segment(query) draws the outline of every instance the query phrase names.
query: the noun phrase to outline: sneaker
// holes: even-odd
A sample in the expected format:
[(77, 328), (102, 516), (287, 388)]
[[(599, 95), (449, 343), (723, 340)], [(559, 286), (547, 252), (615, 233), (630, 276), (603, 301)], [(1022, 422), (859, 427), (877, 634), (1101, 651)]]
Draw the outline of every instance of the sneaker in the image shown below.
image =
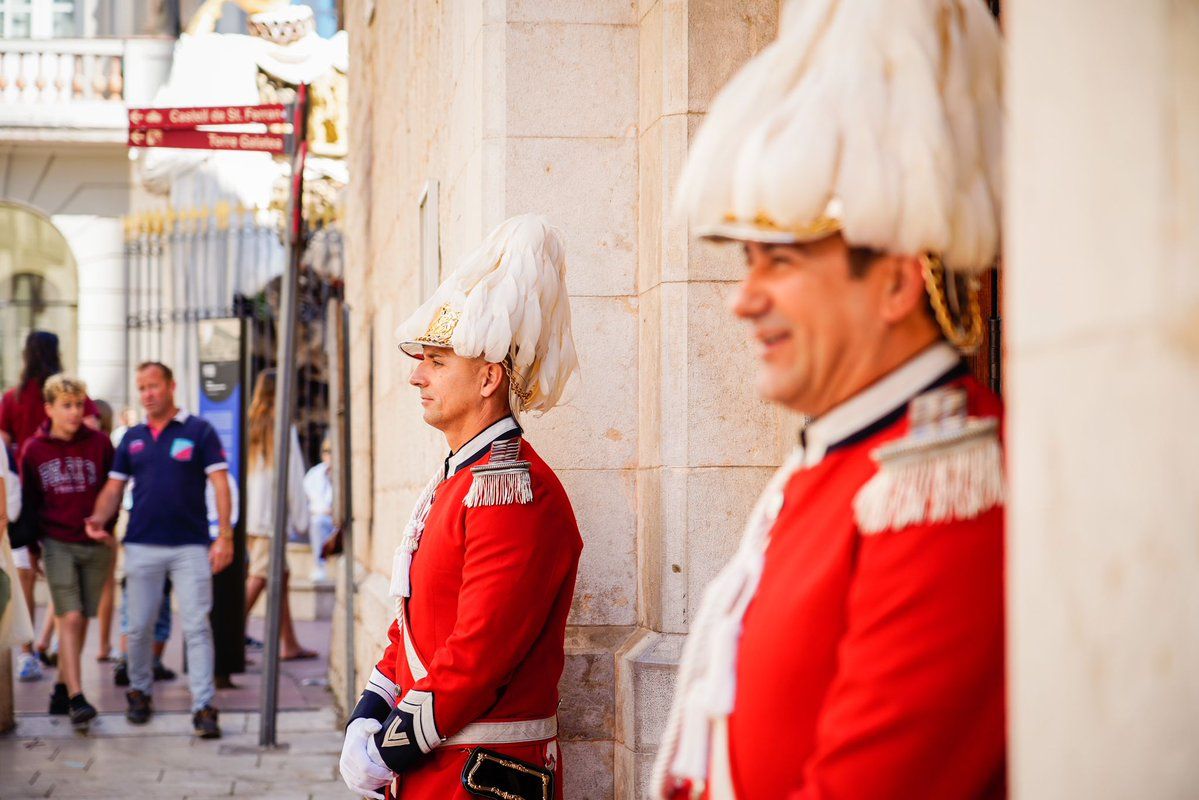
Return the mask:
[(194, 733), (201, 738), (206, 739), (220, 738), (221, 734), (218, 722), (218, 711), (210, 706), (205, 706), (195, 713), (193, 717), (193, 725)]
[(115, 686), (122, 687), (126, 687), (130, 685), (126, 659), (122, 658), (118, 660), (113, 669), (113, 680)]
[(52, 715), (66, 715), (70, 712), (69, 703), (69, 698), (66, 687), (64, 683), (56, 683), (50, 698), (49, 709), (48, 713)]
[(86, 699), (82, 693), (69, 699), (69, 714), (72, 725), (77, 727), (85, 725), (97, 716), (97, 711)]
[(313, 583), (326, 583), (330, 581), (326, 568), (322, 565), (317, 565), (312, 571), (310, 579)]
[(34, 654), (22, 652), (19, 657), (18, 680), (24, 682), (40, 681), (43, 677), (41, 665)]
[(36, 653), (38, 659), (44, 666), (53, 668), (57, 666), (58, 660), (58, 655), (56, 651), (51, 649), (47, 649), (37, 648)]
[(153, 667), (153, 680), (158, 681), (170, 681), (176, 679), (176, 672), (168, 668), (160, 661), (156, 660)]
[(133, 724), (140, 725), (148, 722), (152, 714), (151, 697), (138, 690), (131, 690), (126, 693), (128, 706), (126, 714), (127, 720)]
[(247, 635), (245, 637), (245, 649), (260, 651), (264, 649), (264, 644), (262, 641)]

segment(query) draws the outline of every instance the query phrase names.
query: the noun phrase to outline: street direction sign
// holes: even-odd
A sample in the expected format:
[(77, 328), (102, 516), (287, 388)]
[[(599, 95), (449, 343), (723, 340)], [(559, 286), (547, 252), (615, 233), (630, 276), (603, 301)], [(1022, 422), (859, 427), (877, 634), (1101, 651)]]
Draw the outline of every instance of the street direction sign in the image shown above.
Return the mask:
[(255, 123), (272, 124), (289, 122), (287, 107), (281, 103), (268, 105), (165, 108), (134, 108), (127, 111), (130, 130), (145, 129), (189, 129), (204, 125), (225, 125)]
[(136, 147), (148, 147), (261, 152), (280, 154), (287, 152), (288, 136), (281, 134), (252, 132), (148, 129), (144, 130), (135, 129), (128, 132), (128, 145)]

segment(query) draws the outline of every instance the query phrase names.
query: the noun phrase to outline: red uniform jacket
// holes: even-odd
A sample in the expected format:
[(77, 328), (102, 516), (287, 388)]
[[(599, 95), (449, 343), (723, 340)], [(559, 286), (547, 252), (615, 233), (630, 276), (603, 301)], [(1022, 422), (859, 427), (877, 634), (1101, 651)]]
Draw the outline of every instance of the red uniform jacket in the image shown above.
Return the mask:
[[(851, 508), (856, 493), (878, 469), (870, 454), (879, 445), (907, 434), (908, 420), (903, 416), (839, 447), (835, 442), (820, 462), (797, 473), (786, 486), (784, 504), (774, 528), (761, 581), (745, 617), (739, 652), (735, 709), (729, 720), (730, 762), (740, 800), (921, 797), (928, 800), (1003, 796), (1004, 791), (1003, 510), (998, 506), (973, 519), (917, 525), (873, 535), (860, 534)], [(973, 416), (1000, 416), (999, 402), (970, 377), (956, 382), (968, 392), (968, 408)]]
[[(422, 751), (397, 780), (401, 799), (469, 797), (461, 785), (461, 774), (472, 742), (442, 743), (471, 723), (552, 719), (558, 704), (557, 686), (564, 665), (564, 637), (582, 543), (569, 500), (559, 480), (528, 444), (521, 440), (519, 458), (528, 461), (533, 501), (468, 507), (465, 502), (473, 477), (470, 467), (489, 463), (489, 441), (486, 431), (447, 460), (448, 477), (437, 489), (410, 572), (411, 596), (407, 604), (409, 633), (423, 676), (416, 675), (406, 656), (402, 629), (394, 621), (389, 630), (391, 642), (372, 677), (372, 685), (393, 683), (399, 704), (412, 710), (411, 735)], [(536, 743), (479, 745), (558, 772), (556, 795), (561, 798), (561, 768), (555, 740), (551, 737)]]
[[(969, 518), (911, 525), (867, 534), (855, 520), (854, 497), (880, 469), (871, 452), (908, 434), (908, 399), (931, 384), (965, 389), (970, 417), (1001, 417), (1000, 401), (953, 363), (953, 354), (923, 359), (925, 373), (915, 391), (898, 399), (884, 391), (869, 394), (825, 424), (823, 417), (808, 428), (804, 462), (785, 485), (781, 510), (772, 528), (759, 585), (743, 619), (737, 657), (734, 708), (728, 719), (728, 768), (737, 800), (885, 800), (909, 798), (956, 800), (1001, 797), (1006, 793), (1003, 566), (1003, 511), (1001, 503)], [(708, 797), (725, 800), (712, 783), (710, 769)]]

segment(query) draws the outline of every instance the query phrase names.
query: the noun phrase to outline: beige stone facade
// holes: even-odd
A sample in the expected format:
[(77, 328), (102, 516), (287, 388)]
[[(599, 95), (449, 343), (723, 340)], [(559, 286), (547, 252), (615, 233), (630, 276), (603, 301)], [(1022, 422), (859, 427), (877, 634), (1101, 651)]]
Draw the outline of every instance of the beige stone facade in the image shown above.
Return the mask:
[[(493, 226), (514, 212), (545, 212), (566, 234), (582, 379), (568, 405), (527, 424), (529, 438), (564, 479), (586, 540), (571, 626), (561, 714), (570, 798), (640, 798), (670, 694), (679, 647), (702, 588), (735, 545), (746, 511), (792, 439), (795, 421), (756, 400), (748, 380), (747, 347), (724, 305), (741, 268), (739, 254), (694, 243), (669, 212), (672, 187), (712, 94), (777, 28), (778, 0), (450, 0), (437, 4), (349, 0), (344, 22), (352, 37), (352, 183), (347, 224), (352, 335), (354, 509), (359, 580), (356, 658), (360, 677), (378, 656), (391, 613), (386, 577), (402, 523), (445, 445), (423, 423), (391, 332), (422, 297), (420, 195), (436, 180), (440, 262), (448, 269)], [(1009, 40), (1009, 140), (1004, 301), (1008, 419), (1012, 786), (1019, 797), (1188, 796), (1199, 783), (1199, 636), (1199, 495), (1195, 411), (1199, 406), (1199, 93), (1199, 5), (1165, 0), (1131, 4), (1004, 2)], [(344, 671), (344, 653), (335, 653), (334, 673)]]
[(1008, 462), (1012, 488), (1009, 510), (1009, 727), (1015, 796), (1042, 798), (1192, 797), (1199, 783), (1199, 508), (1199, 156), (1199, 3), (1154, 1), (1132, 5), (1014, 0), (1007, 5), (1009, 133), (1007, 247)]
[(646, 774), (669, 697), (674, 658), (700, 590), (738, 540), (742, 519), (789, 439), (782, 416), (755, 398), (737, 364), (747, 353), (742, 332), (726, 315), (725, 300), (740, 267), (738, 254), (695, 246), (669, 214), (670, 194), (692, 136), (714, 91), (776, 32), (778, 0), (730, 3), (707, 0), (373, 3), (349, 2), (344, 19), (352, 40), (352, 147), (348, 229), (352, 348), (356, 554), (362, 565), (358, 611), (358, 669), (369, 668), (380, 652), (391, 609), (385, 590), (393, 550), (416, 495), (444, 453), (444, 440), (422, 424), (415, 392), (405, 383), (413, 365), (395, 349), (393, 328), (422, 299), (420, 199), (428, 183), (436, 180), (441, 268), (447, 271), (495, 225), (515, 212), (543, 212), (566, 233), (571, 303), (583, 374), (567, 404), (543, 417), (525, 419), (528, 437), (564, 480), (586, 541), (572, 613), (561, 717), (570, 798), (633, 797)]

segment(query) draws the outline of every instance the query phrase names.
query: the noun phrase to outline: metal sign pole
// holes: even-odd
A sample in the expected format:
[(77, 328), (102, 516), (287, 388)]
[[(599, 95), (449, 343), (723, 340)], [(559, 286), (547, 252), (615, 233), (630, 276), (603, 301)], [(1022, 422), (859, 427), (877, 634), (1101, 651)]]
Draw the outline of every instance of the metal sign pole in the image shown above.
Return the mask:
[(355, 560), (353, 537), (352, 487), (350, 455), (351, 425), (349, 353), (349, 310), (343, 302), (338, 302), (337, 337), (338, 385), (338, 414), (337, 447), (339, 451), (338, 470), (338, 515), (342, 538), (343, 577), (344, 585), (345, 708), (347, 715), (353, 709), (358, 693), (355, 654), (355, 601), (356, 589), (354, 572)]
[(297, 88), (293, 122), (293, 133), (295, 145), (287, 220), (288, 228), (288, 257), (281, 283), (278, 334), (274, 445), (274, 525), (269, 573), (260, 716), (259, 747), (276, 748), (276, 722), (278, 691), (279, 639), (282, 599), (282, 585), (287, 539), (290, 436), (294, 406), (297, 299), (297, 282), (302, 250), (303, 171), (307, 148), (305, 125), (307, 114), (307, 86), (301, 83)]

